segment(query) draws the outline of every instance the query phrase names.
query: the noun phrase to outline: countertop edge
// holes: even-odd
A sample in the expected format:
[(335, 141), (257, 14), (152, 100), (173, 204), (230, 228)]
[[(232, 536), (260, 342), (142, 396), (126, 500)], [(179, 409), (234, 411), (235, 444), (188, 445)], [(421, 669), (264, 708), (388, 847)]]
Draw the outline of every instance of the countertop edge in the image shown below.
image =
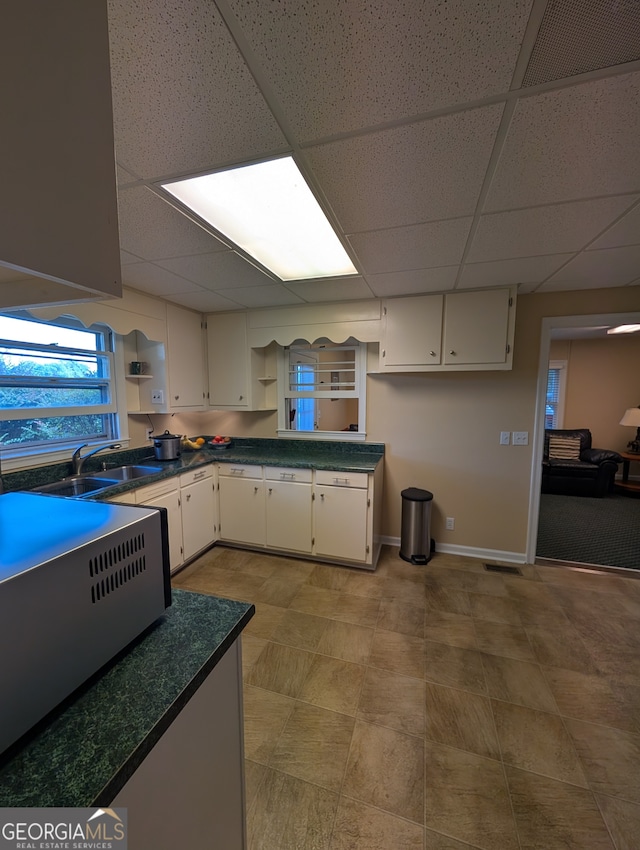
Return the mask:
[[(108, 806), (132, 776), (153, 748), (229, 649), (238, 638), (255, 613), (255, 607), (252, 603), (249, 608), (219, 645), (157, 722), (150, 730), (145, 738), (88, 805), (93, 806)], [(185, 590), (185, 593), (194, 592)]]

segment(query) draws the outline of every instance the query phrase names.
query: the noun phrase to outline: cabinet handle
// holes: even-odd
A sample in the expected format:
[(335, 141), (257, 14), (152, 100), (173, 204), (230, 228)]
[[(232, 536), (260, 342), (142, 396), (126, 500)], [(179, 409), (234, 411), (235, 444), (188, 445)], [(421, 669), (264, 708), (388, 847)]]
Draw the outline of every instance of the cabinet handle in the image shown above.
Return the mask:
[(241, 468), (232, 468), (231, 470), (231, 474), (234, 475), (243, 475), (245, 470)]
[(191, 497), (191, 494), (187, 494), (186, 498), (187, 502), (190, 501)]
[(259, 488), (260, 487), (256, 486), (254, 488), (254, 494), (257, 494), (259, 490)]
[(321, 493), (320, 496), (321, 501), (323, 501), (325, 497), (325, 494), (323, 493)]
[(456, 351), (454, 350), (450, 350), (449, 353), (451, 355), (456, 355)]
[(272, 491), (272, 488), (268, 488), (269, 495), (271, 495)]
[(436, 356), (436, 352), (432, 350), (429, 352), (430, 356)]
[(289, 473), (281, 472), (280, 475), (281, 479), (295, 479), (296, 475), (295, 473)]
[(239, 398), (240, 401), (244, 400), (243, 399), (243, 395), (240, 395)]
[(174, 398), (176, 400), (180, 399), (179, 398), (179, 395), (175, 395)]
[(201, 471), (194, 474), (193, 478), (196, 480), (201, 478), (205, 475), (205, 471)]
[(347, 477), (342, 477), (344, 478), (338, 477), (334, 477), (333, 479), (334, 483), (338, 484), (342, 482), (342, 483), (347, 484), (349, 483), (349, 478)]

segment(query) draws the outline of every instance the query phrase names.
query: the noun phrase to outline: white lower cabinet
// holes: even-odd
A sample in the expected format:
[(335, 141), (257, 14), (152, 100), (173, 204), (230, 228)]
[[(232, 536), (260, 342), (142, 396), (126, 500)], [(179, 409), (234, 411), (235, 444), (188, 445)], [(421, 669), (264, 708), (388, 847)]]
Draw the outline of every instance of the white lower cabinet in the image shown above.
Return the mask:
[(274, 467), (265, 467), (266, 506), (266, 545), (270, 548), (308, 553), (312, 552), (312, 469), (289, 469)]
[(215, 482), (214, 465), (209, 465), (180, 475), (180, 497), (182, 516), (183, 560), (188, 560), (200, 551), (212, 544), (217, 537), (217, 523), (215, 499)]
[(182, 547), (183, 541), (182, 520), (178, 482), (178, 478), (169, 478), (155, 484), (148, 485), (132, 491), (130, 495), (134, 495), (136, 504), (165, 508), (167, 512), (169, 545), (169, 552), (170, 568), (172, 572), (178, 568), (184, 560)]
[(147, 485), (114, 497), (108, 501), (124, 504), (134, 504), (166, 508), (168, 525), (170, 570), (173, 572), (185, 562), (214, 542), (218, 536), (217, 500), (215, 495), (216, 469), (214, 463), (153, 484)]
[(363, 473), (352, 473), (317, 471), (314, 492), (314, 554), (331, 558), (367, 562), (371, 549), (369, 538), (369, 506), (368, 475)]
[(266, 538), (266, 525), (264, 483), (261, 466), (231, 464), (230, 466), (222, 465), (219, 474), (220, 536), (223, 540), (264, 546)]

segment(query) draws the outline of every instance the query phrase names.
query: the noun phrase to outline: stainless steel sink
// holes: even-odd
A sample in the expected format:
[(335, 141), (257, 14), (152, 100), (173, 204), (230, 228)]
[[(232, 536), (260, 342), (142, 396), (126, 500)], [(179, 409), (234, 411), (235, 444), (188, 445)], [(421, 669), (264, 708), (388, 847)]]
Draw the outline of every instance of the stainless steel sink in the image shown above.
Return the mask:
[(75, 476), (60, 481), (34, 488), (34, 492), (45, 493), (63, 496), (80, 496), (94, 494), (115, 485), (119, 483), (119, 479), (91, 476)]
[(90, 473), (89, 477), (96, 478), (94, 477), (114, 479), (118, 482), (133, 480), (155, 474), (163, 470), (165, 467), (158, 465), (137, 465), (126, 465), (108, 469), (102, 472)]

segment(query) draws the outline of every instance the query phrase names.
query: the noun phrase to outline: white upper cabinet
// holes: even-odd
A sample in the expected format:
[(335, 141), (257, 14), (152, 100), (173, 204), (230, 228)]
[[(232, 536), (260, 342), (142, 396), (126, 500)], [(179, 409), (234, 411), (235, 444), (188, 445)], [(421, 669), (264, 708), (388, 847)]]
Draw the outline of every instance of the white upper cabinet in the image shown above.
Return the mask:
[(106, 0), (66, 0), (62, 3), (44, 3), (39, 0), (14, 0), (3, 5), (0, 33), (0, 113), (2, 117), (2, 192), (0, 196), (0, 308), (66, 303), (94, 298), (116, 297), (122, 294), (112, 118), (107, 7)]
[(169, 410), (203, 410), (205, 406), (205, 382), (204, 335), (201, 314), (167, 303), (167, 363), (169, 404)]
[(391, 299), (385, 302), (385, 321), (381, 360), (383, 368), (431, 365), (439, 365), (441, 361), (443, 295), (433, 295)]
[(218, 408), (249, 409), (249, 353), (247, 336), (246, 313), (228, 313), (207, 316), (207, 340), (209, 391), (209, 406)]
[(206, 318), (207, 334), (209, 397), (209, 407), (217, 409), (246, 410), (268, 410), (277, 408), (276, 386), (277, 360), (275, 343), (259, 348), (250, 348), (248, 338), (246, 313), (208, 314)]
[(387, 372), (484, 370), (511, 369), (515, 323), (515, 288), (497, 289), (389, 299), (385, 301), (380, 350), (380, 372)]
[(508, 288), (494, 290), (453, 293), (446, 295), (443, 328), (443, 363), (454, 366), (460, 364), (504, 365), (510, 353), (509, 336), (509, 318), (512, 311), (512, 299)]

